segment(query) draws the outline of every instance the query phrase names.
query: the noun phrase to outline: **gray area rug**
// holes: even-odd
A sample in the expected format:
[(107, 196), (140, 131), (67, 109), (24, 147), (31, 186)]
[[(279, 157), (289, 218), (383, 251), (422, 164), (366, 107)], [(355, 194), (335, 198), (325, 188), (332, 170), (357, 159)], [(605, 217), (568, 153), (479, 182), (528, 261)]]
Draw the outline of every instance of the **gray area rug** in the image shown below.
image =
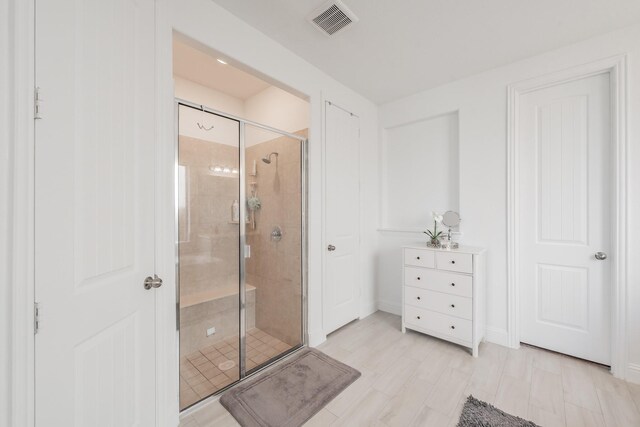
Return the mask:
[(541, 427), (534, 423), (504, 412), (487, 403), (474, 398), (470, 395), (464, 405), (457, 427)]
[(361, 375), (358, 371), (336, 360), (317, 350), (308, 348), (302, 350), (290, 359), (259, 376), (235, 387), (222, 395), (220, 402), (243, 427), (295, 427), (300, 426), (320, 410)]

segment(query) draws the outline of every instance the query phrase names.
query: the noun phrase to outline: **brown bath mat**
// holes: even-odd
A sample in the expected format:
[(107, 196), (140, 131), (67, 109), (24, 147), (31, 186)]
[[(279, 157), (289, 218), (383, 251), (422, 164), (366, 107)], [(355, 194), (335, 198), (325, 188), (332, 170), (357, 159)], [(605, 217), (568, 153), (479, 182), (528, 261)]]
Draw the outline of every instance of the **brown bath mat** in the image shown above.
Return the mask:
[(470, 395), (464, 405), (457, 427), (539, 427), (534, 423), (504, 412), (489, 404), (474, 398)]
[(358, 371), (336, 360), (317, 350), (308, 348), (302, 350), (287, 361), (258, 377), (241, 384), (222, 395), (220, 402), (243, 427), (295, 427), (300, 426), (320, 410), (361, 375)]

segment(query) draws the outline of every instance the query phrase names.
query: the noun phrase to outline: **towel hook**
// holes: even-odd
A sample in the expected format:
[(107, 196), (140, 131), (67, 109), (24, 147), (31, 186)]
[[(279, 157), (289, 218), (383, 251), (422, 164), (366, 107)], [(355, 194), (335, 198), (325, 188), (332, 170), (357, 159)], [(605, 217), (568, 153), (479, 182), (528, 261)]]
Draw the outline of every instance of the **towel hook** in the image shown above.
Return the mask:
[[(212, 125), (209, 127), (206, 126), (201, 124), (200, 122), (197, 122), (197, 125), (201, 130), (208, 131), (212, 130), (214, 127), (214, 125)], [(203, 113), (205, 112), (204, 107), (205, 106), (201, 105), (201, 110)]]

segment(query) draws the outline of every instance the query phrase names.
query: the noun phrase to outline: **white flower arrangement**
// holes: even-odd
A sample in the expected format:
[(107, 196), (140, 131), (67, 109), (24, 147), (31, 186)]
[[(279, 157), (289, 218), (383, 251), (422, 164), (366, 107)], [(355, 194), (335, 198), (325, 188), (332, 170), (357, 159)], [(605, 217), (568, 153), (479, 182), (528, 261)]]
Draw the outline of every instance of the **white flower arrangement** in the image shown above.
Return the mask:
[(437, 226), (442, 223), (443, 217), (443, 215), (433, 211), (432, 214), (432, 218), (434, 222), (434, 227), (433, 231), (430, 230), (424, 231), (424, 234), (427, 234), (432, 242), (434, 243), (438, 241), (438, 239), (442, 236), (443, 232), (444, 231), (438, 231)]

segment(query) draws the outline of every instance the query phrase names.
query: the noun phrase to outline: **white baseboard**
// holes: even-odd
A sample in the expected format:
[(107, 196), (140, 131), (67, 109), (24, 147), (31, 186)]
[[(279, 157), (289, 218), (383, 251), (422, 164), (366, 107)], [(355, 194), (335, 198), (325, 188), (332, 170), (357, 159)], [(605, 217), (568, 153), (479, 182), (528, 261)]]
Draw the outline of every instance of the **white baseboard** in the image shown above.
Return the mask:
[(372, 314), (378, 309), (378, 305), (376, 301), (374, 300), (370, 300), (368, 301), (364, 301), (361, 303), (360, 312), (360, 319), (363, 319)]
[(629, 363), (627, 367), (626, 380), (629, 382), (633, 383), (640, 384), (640, 364)]
[(509, 340), (508, 337), (508, 333), (506, 329), (498, 328), (487, 326), (485, 328), (485, 341), (507, 347), (509, 346), (508, 344)]
[(402, 315), (402, 308), (400, 303), (391, 302), (386, 300), (378, 300), (377, 304), (377, 308), (378, 310), (386, 312), (400, 316)]

